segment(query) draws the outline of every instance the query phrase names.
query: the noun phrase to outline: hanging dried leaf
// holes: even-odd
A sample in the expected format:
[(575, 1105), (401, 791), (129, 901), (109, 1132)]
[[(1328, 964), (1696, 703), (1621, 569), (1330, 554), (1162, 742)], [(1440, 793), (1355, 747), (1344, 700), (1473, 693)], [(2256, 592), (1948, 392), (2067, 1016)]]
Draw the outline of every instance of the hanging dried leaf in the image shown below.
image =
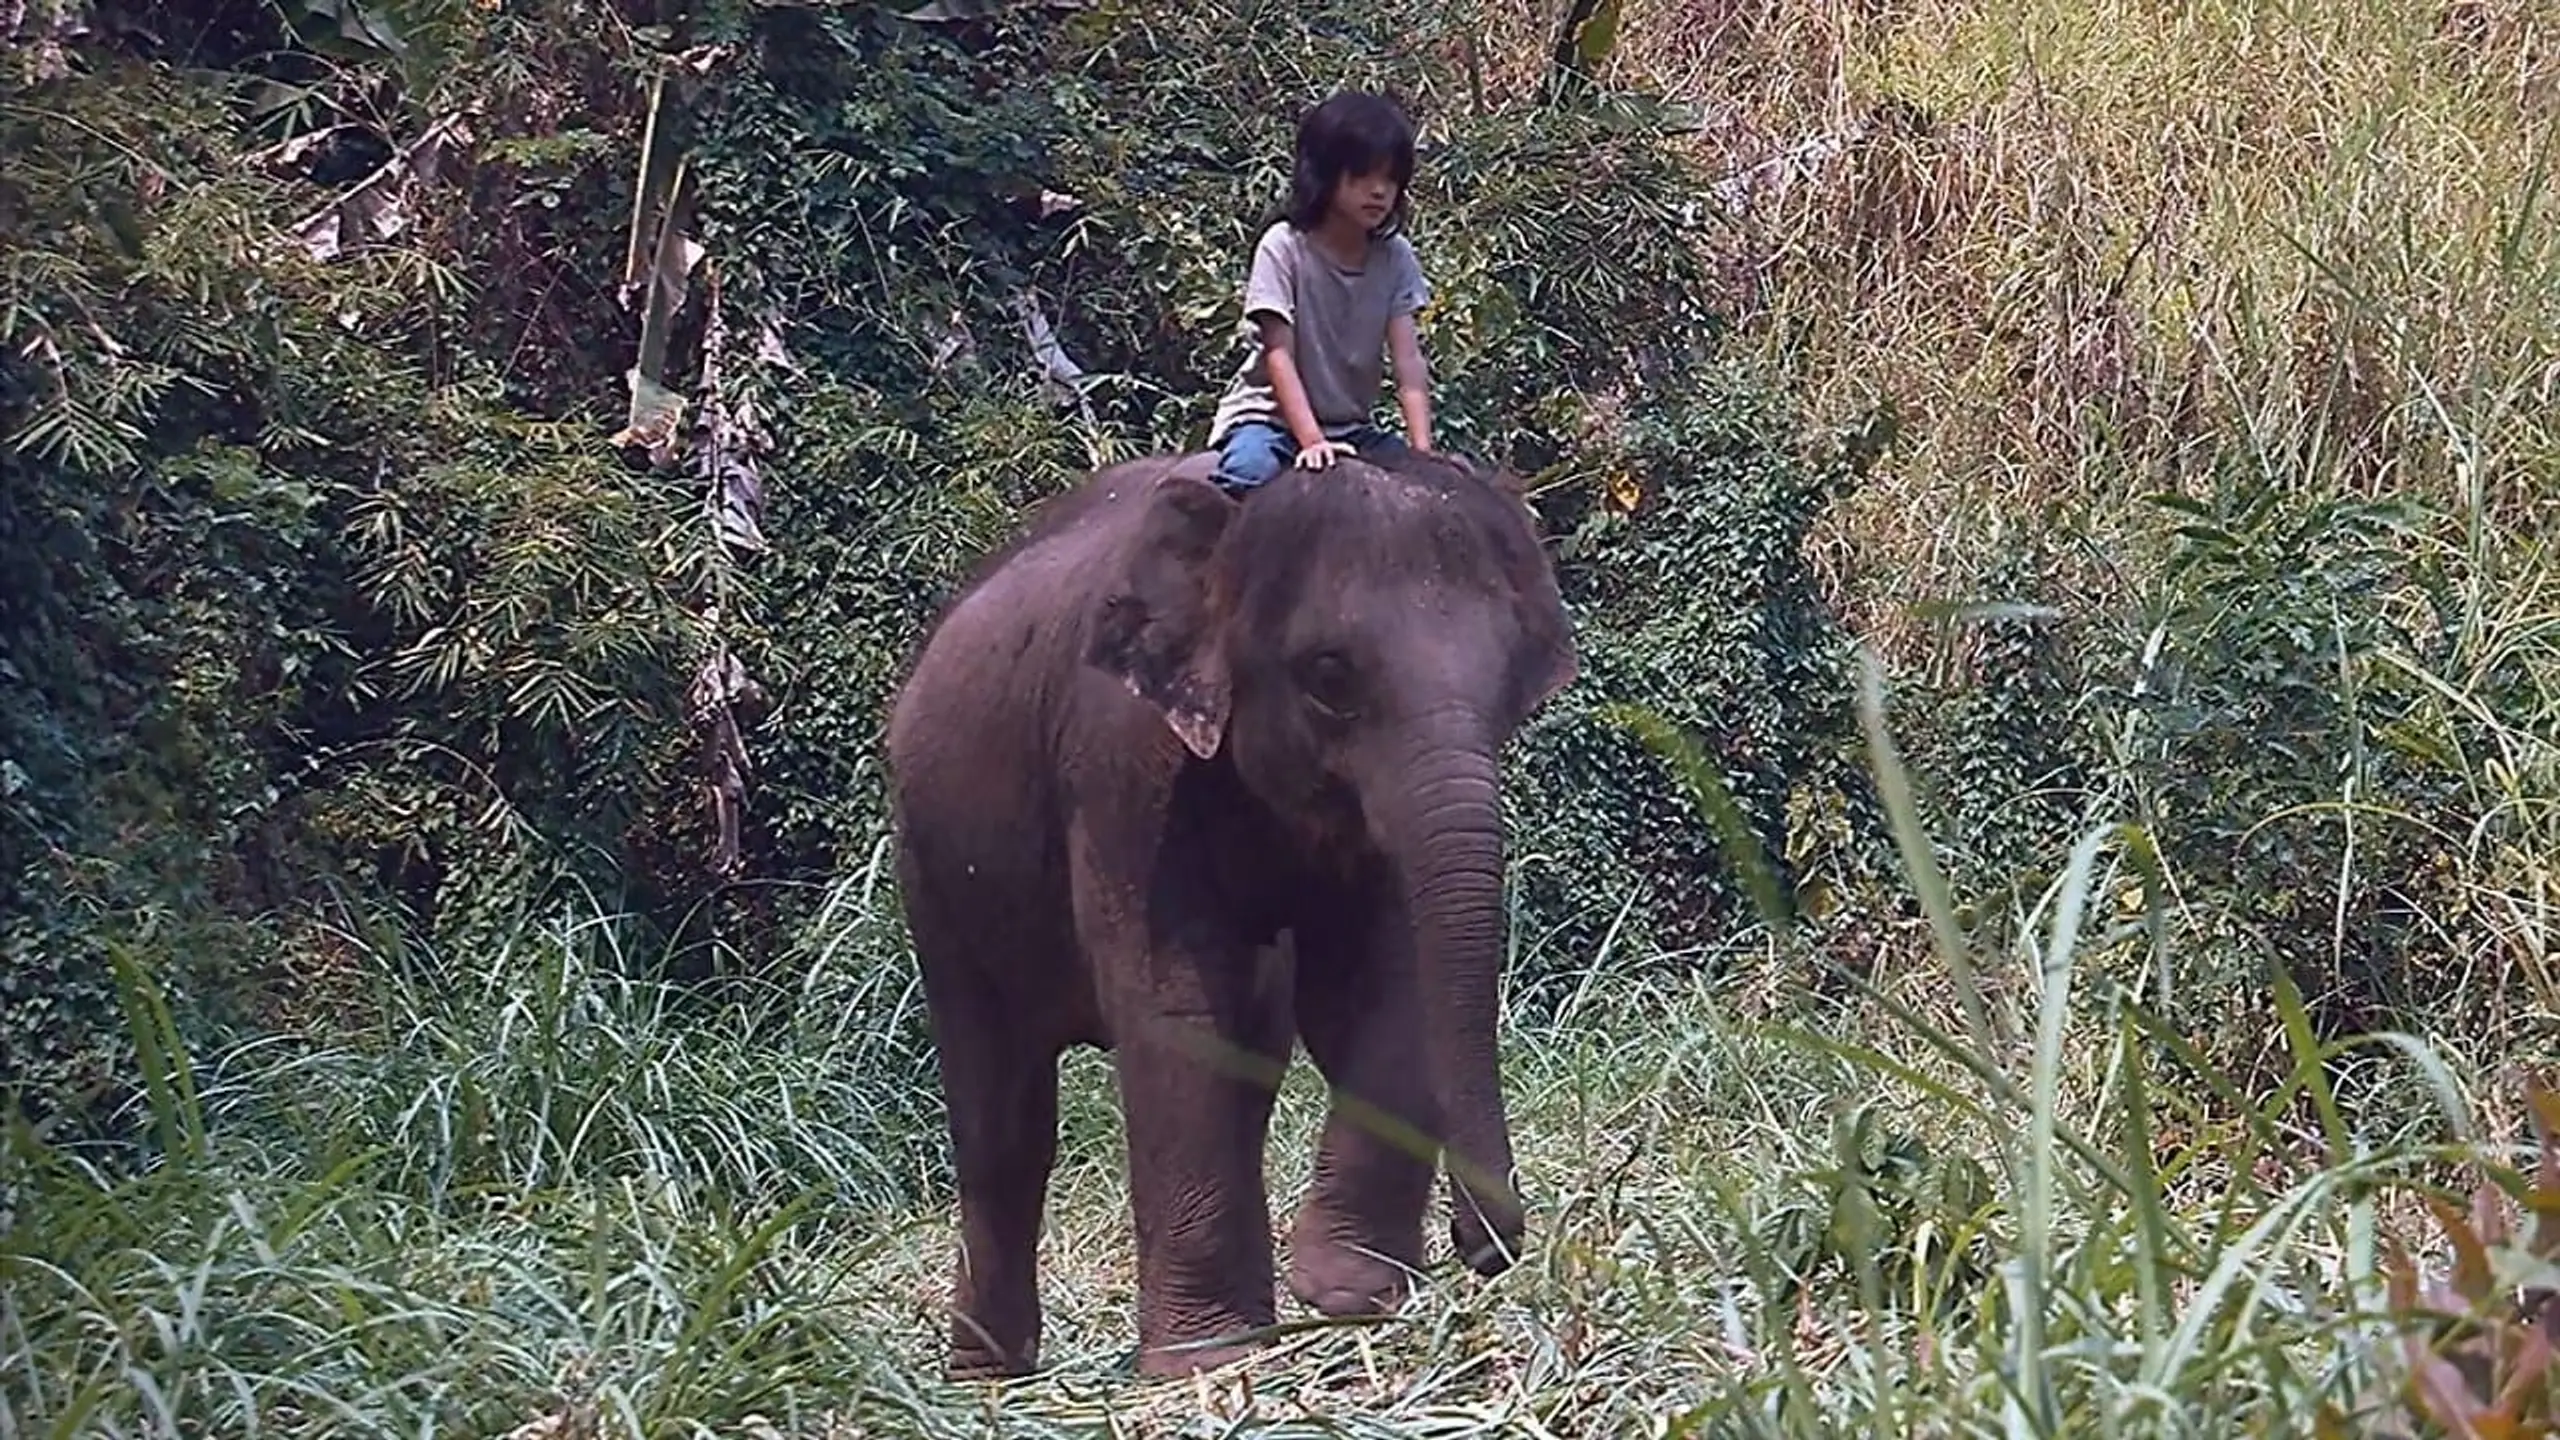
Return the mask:
[(788, 370), (795, 375), (802, 374), (802, 368), (796, 358), (787, 351), (782, 335), (782, 325), (778, 316), (768, 313), (762, 319), (759, 327), (756, 357), (758, 363)]
[(760, 479), (752, 463), (733, 449), (719, 451), (719, 458), (708, 466), (713, 487), (715, 532), (724, 543), (759, 554), (770, 548), (759, 527), (763, 496)]
[(419, 187), (435, 184), (448, 146), (467, 145), (472, 137), (466, 112), (455, 112), (439, 119), (363, 180), (293, 224), (290, 231), (313, 260), (324, 263), (337, 257), (351, 244), (391, 238), (412, 223), (410, 202)]
[[(703, 782), (713, 809), (716, 834), (711, 870), (724, 877), (736, 874), (741, 866), (743, 802), (751, 766), (736, 717), (739, 703), (762, 704), (763, 692), (745, 673), (738, 661), (724, 647), (715, 649), (699, 669), (688, 690), (688, 712), (700, 740)], [(716, 609), (709, 618), (716, 624)]]
[(732, 403), (725, 396), (721, 372), (727, 349), (727, 332), (718, 273), (709, 272), (706, 287), (707, 318), (703, 344), (702, 404), (694, 436), (694, 469), (707, 485), (705, 501), (716, 536), (725, 543), (760, 554), (769, 548), (760, 529), (763, 493), (756, 456), (769, 447), (750, 399)]
[(1072, 400), (1079, 408), (1089, 425), (1098, 423), (1082, 386), (1087, 373), (1065, 350), (1033, 291), (1016, 291), (1012, 303), (1021, 321), (1024, 335), (1040, 367), (1043, 392), (1061, 403)]

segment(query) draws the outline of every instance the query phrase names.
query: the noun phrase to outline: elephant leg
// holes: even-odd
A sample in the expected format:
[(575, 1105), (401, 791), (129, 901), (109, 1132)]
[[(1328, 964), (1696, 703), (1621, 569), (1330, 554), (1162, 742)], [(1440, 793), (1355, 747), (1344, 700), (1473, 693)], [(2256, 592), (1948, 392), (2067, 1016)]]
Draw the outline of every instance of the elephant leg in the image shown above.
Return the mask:
[(1124, 923), (1097, 894), (1127, 893), (1117, 887), (1079, 887), (1080, 923), (1092, 921), (1088, 952), (1097, 971), (1116, 977), (1111, 1018), (1113, 1058), (1125, 1122), (1137, 1254), (1139, 1371), (1150, 1376), (1187, 1373), (1239, 1358), (1264, 1342), (1257, 1332), (1275, 1322), (1274, 1263), (1263, 1164), (1269, 1118), (1290, 1042), (1285, 996), (1260, 993), (1253, 947), (1207, 924)]
[(1284, 1063), (1240, 1028), (1204, 1016), (1158, 1015), (1132, 1028), (1159, 1032), (1121, 1037), (1114, 1053), (1126, 1125), (1138, 1259), (1140, 1371), (1148, 1375), (1176, 1374), (1226, 1363), (1262, 1343), (1254, 1333), (1275, 1322), (1274, 1263), (1263, 1165), (1274, 1082), (1252, 1072)]
[[(1025, 1374), (1037, 1365), (1043, 1323), (1037, 1288), (1038, 1242), (1057, 1142), (1057, 1079), (1055, 1054), (979, 1054), (979, 1066), (944, 1067), (947, 1091), (966, 1109), (952, 1123), (962, 1238), (956, 1279), (949, 1373), (955, 1379)], [(952, 1085), (954, 1070), (978, 1070), (972, 1083)]]
[(911, 906), (910, 922), (923, 974), (956, 1171), (961, 1242), (953, 1282), (953, 1313), (946, 1372), (955, 1381), (1027, 1374), (1037, 1363), (1043, 1323), (1037, 1287), (1037, 1246), (1057, 1144), (1058, 1047), (1030, 1033), (974, 964), (1002, 937), (972, 935), (968, 926), (945, 923), (941, 906)]
[(1409, 938), (1399, 910), (1392, 907), (1363, 923), (1355, 911), (1300, 930), (1296, 1027), (1333, 1093), (1309, 1188), (1292, 1225), (1288, 1282), (1292, 1295), (1322, 1314), (1340, 1316), (1389, 1310), (1400, 1303), (1422, 1261), (1423, 1226), (1438, 1158), (1439, 1108), (1417, 1048), (1423, 1042), (1425, 1020)]

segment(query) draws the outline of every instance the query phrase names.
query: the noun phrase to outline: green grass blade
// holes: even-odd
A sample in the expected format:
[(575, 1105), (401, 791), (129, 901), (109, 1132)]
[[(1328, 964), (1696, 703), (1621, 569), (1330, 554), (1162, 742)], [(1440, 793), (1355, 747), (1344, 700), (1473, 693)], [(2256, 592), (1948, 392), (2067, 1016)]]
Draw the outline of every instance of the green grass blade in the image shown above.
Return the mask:
[(2005, 1048), (1997, 1042), (1987, 1006), (1972, 964), (1972, 941), (1957, 920), (1952, 895), (1920, 819), (1909, 776), (1885, 723), (1881, 665), (1871, 652), (1862, 650), (1858, 701), (1860, 718), (1895, 842), (1950, 973), (1975, 1051), (1988, 1064), (1996, 1065)]

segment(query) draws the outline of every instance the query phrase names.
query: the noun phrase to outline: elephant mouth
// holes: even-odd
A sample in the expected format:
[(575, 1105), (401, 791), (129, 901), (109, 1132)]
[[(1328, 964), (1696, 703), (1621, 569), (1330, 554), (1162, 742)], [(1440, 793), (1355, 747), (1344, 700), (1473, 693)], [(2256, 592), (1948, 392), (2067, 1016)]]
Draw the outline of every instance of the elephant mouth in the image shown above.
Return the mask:
[(1293, 836), (1320, 874), (1329, 879), (1346, 880), (1374, 870), (1378, 859), (1362, 808), (1348, 791), (1322, 794), (1290, 818)]
[(1239, 773), (1248, 790), (1259, 791), (1259, 799), (1288, 846), (1326, 873), (1349, 875), (1365, 864), (1374, 866), (1378, 858), (1366, 811), (1356, 786), (1348, 779), (1320, 768), (1273, 794), (1274, 787), (1253, 784), (1256, 774)]

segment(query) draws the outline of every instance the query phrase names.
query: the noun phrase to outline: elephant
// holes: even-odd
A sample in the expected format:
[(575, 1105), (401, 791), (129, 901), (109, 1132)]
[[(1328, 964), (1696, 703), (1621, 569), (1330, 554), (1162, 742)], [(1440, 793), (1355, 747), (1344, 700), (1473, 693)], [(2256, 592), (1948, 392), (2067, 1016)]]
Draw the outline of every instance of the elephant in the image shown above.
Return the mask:
[(1497, 752), (1535, 709), (1576, 676), (1577, 654), (1554, 572), (1517, 479), (1467, 458), (1426, 452), (1287, 472), (1239, 499), (1209, 482), (1213, 453), (1190, 451), (1115, 462), (1042, 505), (1011, 544), (986, 559), (933, 621), (894, 700), (885, 734), (896, 874), (946, 1105), (960, 1227), (945, 1376), (962, 1381), (1035, 1371), (1042, 1331), (1035, 1256), (1057, 1144), (1058, 1062), (1075, 1045), (1109, 1052), (1125, 1127), (1136, 1253), (1139, 1375), (1178, 1375), (1245, 1357), (1275, 1322), (1274, 1255), (1262, 1161), (1277, 1080), (1301, 1040), (1330, 1093), (1311, 1185), (1289, 1232), (1291, 1294), (1326, 1316), (1392, 1311), (1421, 1267), (1425, 1211), (1445, 1157), (1453, 1250), (1480, 1276), (1507, 1270), (1526, 1237), (1498, 1068), (1505, 853)]

